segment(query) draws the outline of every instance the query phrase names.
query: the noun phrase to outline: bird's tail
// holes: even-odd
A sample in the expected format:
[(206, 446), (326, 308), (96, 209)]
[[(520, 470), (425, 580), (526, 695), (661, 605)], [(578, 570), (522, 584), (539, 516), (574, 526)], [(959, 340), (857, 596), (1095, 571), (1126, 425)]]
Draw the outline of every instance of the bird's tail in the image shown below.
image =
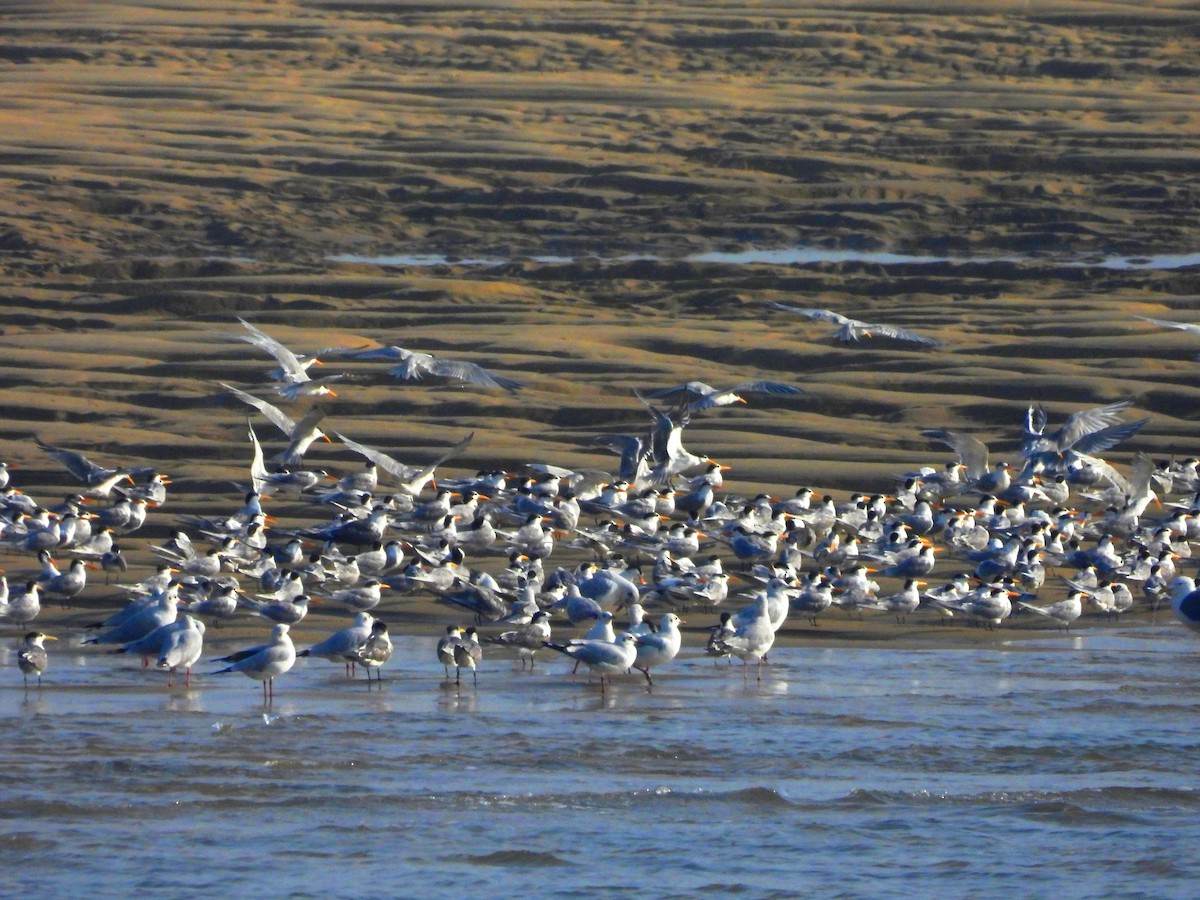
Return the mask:
[(1018, 601), (1018, 605), (1020, 607), (1047, 617), (1051, 614), (1044, 609), (1024, 601)]

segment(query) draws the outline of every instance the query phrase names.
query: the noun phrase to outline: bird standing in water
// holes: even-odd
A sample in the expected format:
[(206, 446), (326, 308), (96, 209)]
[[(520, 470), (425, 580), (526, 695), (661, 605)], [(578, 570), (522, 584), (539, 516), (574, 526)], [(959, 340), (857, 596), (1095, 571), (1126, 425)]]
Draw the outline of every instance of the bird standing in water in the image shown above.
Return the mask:
[(43, 644), (44, 640), (57, 640), (56, 637), (35, 631), (25, 635), (24, 643), (17, 655), (17, 662), (27, 688), (28, 676), (33, 673), (37, 676), (38, 686), (41, 687), (41, 676), (48, 664), (48, 654)]

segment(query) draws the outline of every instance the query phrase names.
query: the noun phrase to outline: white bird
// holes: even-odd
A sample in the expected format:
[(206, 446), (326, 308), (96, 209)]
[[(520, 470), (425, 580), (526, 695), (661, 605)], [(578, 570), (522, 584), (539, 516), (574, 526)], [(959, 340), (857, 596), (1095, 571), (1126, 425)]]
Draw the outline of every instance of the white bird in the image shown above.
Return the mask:
[(38, 616), (41, 610), (41, 602), (38, 584), (34, 581), (28, 581), (22, 589), (9, 594), (6, 605), (0, 606), (0, 616), (6, 617), (22, 625), (26, 625)]
[(837, 326), (834, 337), (843, 342), (857, 342), (864, 337), (870, 338), (878, 336), (917, 344), (930, 347), (942, 346), (942, 342), (919, 334), (906, 328), (879, 323), (870, 323), (845, 316), (827, 309), (809, 308), (802, 308), (772, 301), (770, 308), (801, 315), (813, 320), (831, 323)]
[(186, 615), (181, 618), (181, 627), (176, 628), (166, 635), (161, 644), (156, 664), (159, 669), (168, 669), (168, 687), (172, 686), (174, 674), (179, 667), (185, 668), (185, 686), (190, 686), (190, 677), (191, 667), (202, 656), (205, 627), (203, 622)]
[(453, 653), (456, 670), (455, 684), (459, 683), (462, 668), (467, 668), (471, 670), (474, 684), (477, 684), (477, 666), (483, 659), (482, 650), (475, 627), (467, 627), (465, 634), (453, 645)]
[(142, 639), (162, 626), (174, 623), (177, 619), (179, 607), (178, 584), (173, 583), (166, 591), (156, 596), (149, 604), (133, 610), (131, 615), (95, 637), (84, 641), (84, 643), (109, 644), (119, 644), (124, 645)]
[[(393, 644), (387, 632), (387, 625), (382, 621), (376, 618), (372, 623), (370, 633), (367, 638), (352, 651), (348, 658), (354, 663), (362, 665), (367, 671), (369, 687), (371, 680), (371, 671), (380, 669), (392, 657), (394, 650)], [(381, 673), (377, 673), (375, 681), (381, 681)]]
[[(1161, 319), (1143, 316), (1134, 316), (1134, 318), (1162, 327), (1184, 331), (1194, 335), (1200, 336), (1200, 325)], [(1200, 355), (1194, 358), (1200, 361)]]
[(297, 657), (315, 656), (335, 662), (344, 662), (347, 676), (352, 676), (355, 662), (354, 655), (362, 644), (370, 637), (374, 618), (369, 612), (364, 611), (356, 614), (354, 624), (334, 633), (324, 640), (304, 650), (298, 652)]
[(447, 626), (445, 635), (440, 639), (436, 647), (437, 660), (442, 663), (445, 669), (445, 678), (449, 678), (449, 667), (455, 665), (454, 648), (462, 639), (462, 628), (453, 626)]
[(264, 350), (276, 359), (279, 364), (279, 368), (277, 380), (287, 384), (296, 384), (310, 380), (307, 369), (313, 365), (322, 365), (318, 357), (305, 355), (303, 359), (279, 341), (240, 317), (237, 319), (249, 333), (229, 336), (235, 339), (250, 343)]
[(1169, 587), (1172, 608), (1179, 620), (1189, 627), (1195, 630), (1200, 630), (1200, 592), (1197, 588), (1196, 581), (1188, 576), (1178, 576), (1172, 582)]
[(551, 637), (550, 615), (544, 610), (537, 610), (528, 623), (518, 628), (486, 639), (489, 643), (515, 648), (524, 668), (527, 660), (531, 670), (534, 665), (535, 654), (544, 647)]
[(769, 651), (775, 641), (775, 634), (768, 606), (768, 593), (764, 591), (757, 597), (751, 611), (744, 617), (739, 625), (735, 625), (733, 634), (717, 639), (714, 649), (726, 652), (743, 660), (744, 671), (750, 659), (755, 659), (758, 664), (757, 678), (761, 681), (761, 667), (763, 659)]
[(274, 461), (286, 466), (299, 466), (302, 462), (303, 456), (313, 442), (319, 439), (331, 440), (317, 425), (326, 415), (321, 407), (314, 407), (298, 422), (270, 403), (222, 382), (221, 386), (244, 402), (257, 409), (283, 433), (290, 440), (288, 446), (274, 457)]
[(599, 675), (602, 693), (605, 685), (605, 676), (627, 672), (636, 660), (637, 654), (636, 639), (634, 635), (624, 632), (612, 643), (605, 641), (587, 641), (580, 643), (563, 644), (548, 642), (544, 645), (588, 666), (590, 671)]
[(336, 436), (347, 448), (364, 457), (399, 480), (399, 492), (411, 497), (416, 497), (433, 478), (436, 468), (448, 460), (462, 453), (470, 444), (474, 436), (474, 432), (469, 433), (464, 439), (446, 451), (428, 466), (420, 467), (405, 465), (386, 453), (347, 438), (343, 435), (335, 432)]
[(1080, 617), (1082, 613), (1082, 604), (1085, 594), (1080, 591), (1075, 590), (1070, 592), (1066, 598), (1044, 607), (1040, 607), (1024, 601), (1018, 601), (1018, 606), (1042, 616), (1053, 619), (1062, 626), (1063, 630), (1068, 630), (1071, 623)]
[(329, 348), (321, 352), (329, 358), (335, 357), (365, 361), (372, 360), (394, 361), (399, 363), (388, 370), (388, 374), (401, 380), (416, 381), (428, 375), (489, 388), (498, 388), (513, 392), (523, 387), (522, 383), (490, 372), (477, 364), (464, 360), (445, 358), (436, 358), (432, 355), (392, 345), (387, 347), (352, 349)]
[(273, 699), (273, 682), (274, 678), (289, 671), (294, 664), (296, 657), (295, 647), (289, 634), (288, 624), (279, 623), (273, 627), (270, 641), (220, 658), (216, 661), (231, 663), (226, 667), (212, 674), (221, 674), (231, 672), (240, 672), (253, 679), (261, 681), (263, 685), (264, 704)]
[(741, 382), (727, 389), (719, 389), (699, 381), (691, 381), (671, 387), (658, 390), (644, 395), (649, 398), (658, 399), (678, 398), (681, 403), (686, 397), (688, 411), (693, 413), (704, 410), (747, 402), (740, 394), (745, 393), (754, 393), (778, 396), (798, 396), (804, 393), (801, 389), (779, 382), (761, 380)]
[(635, 661), (632, 667), (642, 672), (649, 685), (653, 684), (650, 674), (650, 669), (670, 662), (676, 657), (681, 647), (682, 635), (678, 626), (683, 622), (675, 613), (666, 613), (661, 618), (658, 632), (635, 635), (636, 651)]
[(53, 636), (35, 631), (26, 634), (22, 645), (17, 654), (17, 663), (27, 687), (29, 674), (36, 674), (39, 688), (41, 685), (41, 676), (48, 665), (48, 654), (43, 644), (44, 640), (58, 640)]

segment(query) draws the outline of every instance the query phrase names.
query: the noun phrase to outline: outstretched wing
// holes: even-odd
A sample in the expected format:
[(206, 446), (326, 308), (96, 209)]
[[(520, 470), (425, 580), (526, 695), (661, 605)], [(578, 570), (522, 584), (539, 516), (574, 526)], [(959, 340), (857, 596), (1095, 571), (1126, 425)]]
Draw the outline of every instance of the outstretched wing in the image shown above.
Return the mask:
[(855, 321), (828, 309), (808, 308), (802, 308), (772, 301), (769, 306), (774, 309), (801, 315), (813, 320), (827, 322), (838, 325), (848, 324)]
[[(1132, 406), (1132, 400), (1125, 400), (1103, 406), (1076, 412), (1069, 416), (1062, 426), (1050, 437), (1059, 452), (1074, 448), (1087, 436), (1118, 423), (1120, 413)], [(1080, 452), (1089, 453), (1098, 452), (1101, 447), (1090, 451), (1080, 448)]]
[(925, 346), (942, 346), (943, 342), (919, 334), (909, 329), (897, 326), (879, 323), (870, 323), (860, 326), (870, 336), (878, 336), (917, 344)]
[(268, 402), (224, 383), (220, 383), (222, 387), (244, 402), (257, 409), (290, 439), (296, 428), (296, 423), (281, 410)]
[(796, 396), (804, 394), (803, 390), (791, 385), (767, 380), (742, 382), (729, 389), (735, 393), (756, 393), (783, 396)]
[(335, 358), (368, 361), (377, 360), (396, 361), (406, 359), (412, 352), (394, 345), (393, 346), (352, 348), (348, 347), (330, 347), (321, 349), (317, 355), (329, 359)]
[(513, 392), (523, 387), (523, 383), (493, 373), (474, 363), (462, 360), (431, 357), (423, 366), (425, 371), (433, 375), (489, 388), (498, 388)]
[(245, 341), (259, 347), (275, 357), (284, 373), (284, 380), (290, 382), (307, 380), (308, 376), (304, 366), (300, 361), (296, 354), (280, 342), (245, 320), (239, 317), (238, 320), (249, 333), (245, 335), (237, 335), (238, 339)]
[(253, 448), (252, 460), (250, 470), (253, 491), (261, 495), (269, 474), (265, 466), (263, 450), (249, 419), (247, 422), (249, 435)]
[(989, 453), (987, 445), (978, 439), (968, 434), (938, 429), (921, 430), (921, 435), (945, 444), (955, 451), (960, 463), (965, 467), (968, 477), (973, 480), (982, 477), (989, 470)]
[(1134, 318), (1163, 327), (1180, 330), (1195, 334), (1200, 335), (1200, 325), (1189, 323), (1178, 322), (1142, 316), (1135, 316)]

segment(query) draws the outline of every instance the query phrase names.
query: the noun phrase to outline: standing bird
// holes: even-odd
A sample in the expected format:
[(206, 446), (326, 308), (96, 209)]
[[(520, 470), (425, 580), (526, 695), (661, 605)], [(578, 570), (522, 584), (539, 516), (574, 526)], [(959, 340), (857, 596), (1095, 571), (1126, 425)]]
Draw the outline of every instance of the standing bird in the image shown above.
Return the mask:
[(591, 640), (568, 644), (546, 642), (546, 646), (587, 665), (590, 671), (599, 675), (602, 694), (605, 689), (605, 676), (627, 672), (636, 660), (637, 654), (636, 639), (634, 635), (624, 632), (613, 642), (598, 640)]
[(214, 673), (240, 672), (255, 680), (262, 682), (264, 703), (269, 703), (273, 698), (273, 681), (275, 677), (289, 671), (295, 663), (296, 653), (287, 624), (279, 623), (272, 628), (271, 641), (219, 658), (217, 662), (230, 662), (229, 666)]
[(550, 616), (545, 610), (537, 610), (528, 623), (514, 630), (504, 632), (497, 636), (490, 636), (486, 640), (491, 643), (516, 649), (524, 670), (527, 660), (531, 671), (534, 666), (534, 658), (538, 650), (542, 649), (551, 636)]
[(23, 589), (16, 593), (10, 593), (7, 604), (0, 608), (0, 614), (22, 625), (26, 625), (38, 616), (41, 610), (41, 603), (38, 583), (34, 581), (28, 581)]
[(471, 626), (467, 628), (465, 633), (453, 647), (453, 654), (456, 667), (456, 676), (455, 683), (459, 684), (459, 678), (462, 668), (469, 668), (473, 676), (473, 683), (477, 685), (477, 665), (483, 658), (481, 645), (478, 640), (475, 627)]
[(439, 641), (436, 648), (437, 660), (442, 663), (445, 669), (445, 678), (449, 678), (449, 667), (455, 664), (455, 647), (462, 639), (462, 630), (459, 626), (447, 626), (445, 635)]
[(18, 666), (23, 675), (24, 684), (28, 687), (28, 676), (36, 673), (39, 688), (41, 684), (41, 676), (48, 664), (48, 654), (42, 643), (46, 640), (57, 640), (57, 638), (34, 630), (25, 635), (24, 642), (17, 654), (17, 660)]
[(182, 666), (185, 670), (185, 686), (190, 687), (190, 673), (192, 665), (199, 660), (203, 650), (204, 623), (190, 616), (184, 615), (180, 626), (171, 630), (164, 638), (160, 646), (156, 667), (168, 670), (168, 687), (172, 687), (175, 671)]
[(344, 662), (346, 675), (352, 677), (358, 651), (371, 636), (374, 619), (370, 613), (364, 611), (356, 614), (354, 624), (336, 632), (324, 640), (298, 653), (299, 657), (315, 656), (337, 662)]
[[(367, 670), (369, 687), (371, 679), (370, 671), (380, 669), (391, 657), (393, 653), (393, 644), (387, 632), (387, 626), (383, 621), (376, 619), (372, 622), (370, 635), (347, 657), (353, 662), (360, 664)], [(381, 681), (381, 673), (377, 673), (375, 681)]]
[(653, 684), (650, 674), (650, 668), (668, 663), (676, 657), (680, 649), (682, 636), (678, 626), (683, 622), (677, 614), (667, 613), (662, 616), (658, 632), (635, 635), (636, 653), (635, 660), (632, 667), (642, 672), (649, 686)]

